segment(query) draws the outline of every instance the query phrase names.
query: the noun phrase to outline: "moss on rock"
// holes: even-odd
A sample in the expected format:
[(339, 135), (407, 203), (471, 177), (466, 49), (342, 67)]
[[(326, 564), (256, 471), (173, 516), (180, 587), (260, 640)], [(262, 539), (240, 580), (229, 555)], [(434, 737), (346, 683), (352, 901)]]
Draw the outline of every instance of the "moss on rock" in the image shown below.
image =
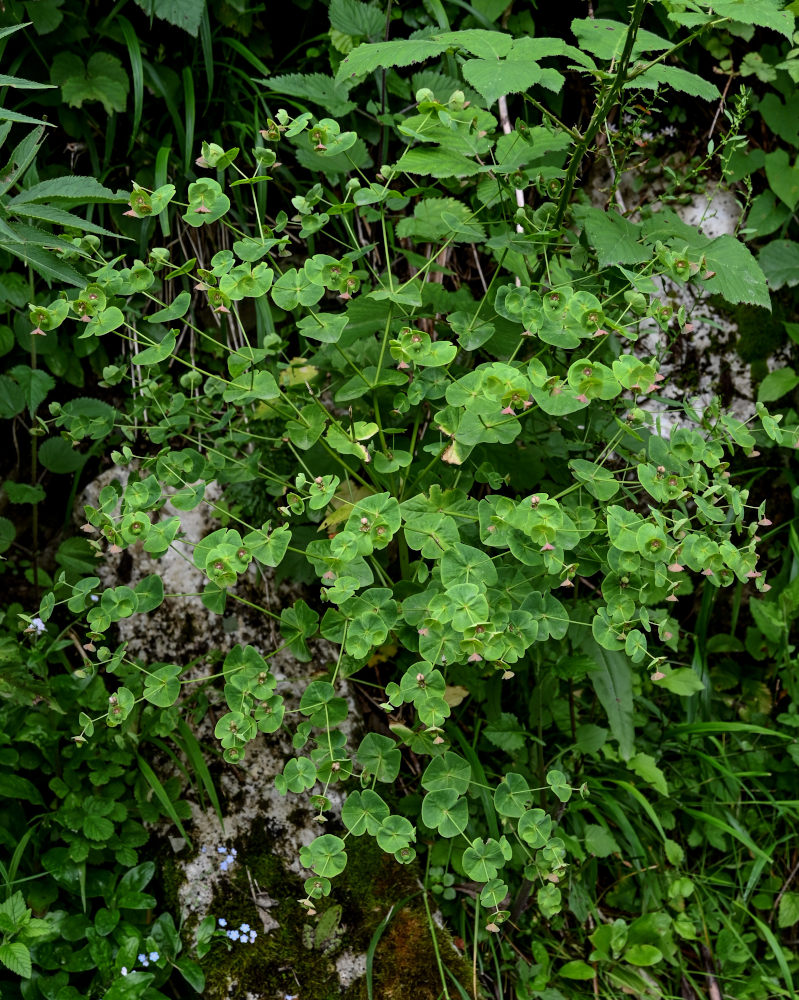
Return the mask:
[[(205, 1000), (282, 1000), (287, 995), (307, 1000), (366, 1000), (365, 955), (374, 931), (394, 904), (407, 900), (393, 915), (376, 948), (373, 967), (374, 996), (386, 1000), (437, 1000), (442, 991), (433, 942), (423, 902), (417, 867), (399, 865), (366, 837), (352, 843), (346, 872), (335, 880), (330, 897), (320, 901), (318, 917), (310, 917), (298, 901), (305, 896), (302, 879), (288, 869), (284, 861), (273, 853), (267, 829), (254, 830), (237, 845), (239, 863), (231, 871), (227, 883), (215, 893), (211, 914), (226, 919), (230, 928), (245, 922), (259, 932), (254, 944), (245, 944), (217, 939), (201, 963), (206, 976)], [(465, 985), (471, 981), (471, 969), (457, 951), (448, 932), (435, 927), (438, 950), (451, 972)]]

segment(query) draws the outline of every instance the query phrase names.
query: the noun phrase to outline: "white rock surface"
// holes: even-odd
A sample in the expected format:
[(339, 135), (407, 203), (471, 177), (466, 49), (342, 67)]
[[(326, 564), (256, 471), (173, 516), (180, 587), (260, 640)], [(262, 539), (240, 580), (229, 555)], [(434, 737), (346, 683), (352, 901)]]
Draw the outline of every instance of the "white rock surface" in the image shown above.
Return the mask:
[[(272, 850), (288, 870), (305, 879), (310, 874), (299, 864), (299, 849), (325, 831), (306, 795), (280, 795), (274, 787), (274, 776), (282, 771), (285, 761), (296, 754), (288, 733), (260, 734), (247, 748), (245, 759), (235, 767), (225, 766), (216, 782), (224, 813), (224, 833), (215, 812), (202, 810), (189, 796), (193, 816), (187, 830), (199, 852), (190, 858), (181, 838), (170, 837), (183, 881), (178, 890), (182, 918), (197, 917), (197, 924), (210, 912), (212, 901), (225, 893), (230, 872), (221, 871), (217, 846), (231, 846), (255, 828), (267, 829), (272, 838)], [(288, 710), (295, 709), (310, 677), (336, 658), (337, 649), (324, 641), (313, 644), (314, 662), (301, 664), (286, 650), (276, 651), (282, 642), (269, 617), (230, 600), (224, 616), (210, 614), (198, 596), (167, 598), (157, 611), (117, 622), (119, 640), (128, 643), (128, 653), (148, 663), (162, 662), (192, 665), (183, 677), (206, 677), (210, 672), (206, 656), (214, 651), (228, 652), (235, 644), (250, 645), (266, 657), (278, 681), (277, 693), (284, 697)], [(134, 585), (152, 572), (161, 574), (167, 594), (198, 595), (208, 580), (191, 562), (191, 545), (180, 541), (163, 556), (154, 560), (138, 545), (111, 555), (96, 570), (104, 586)], [(219, 527), (210, 505), (203, 503), (192, 511), (177, 511), (168, 504), (158, 513), (162, 519), (179, 513), (186, 538), (194, 543)], [(280, 602), (292, 601), (295, 595), (284, 585), (278, 593), (271, 578), (259, 581), (253, 565), (246, 583), (248, 600), (280, 610)], [(219, 686), (206, 689), (212, 707), (194, 732), (201, 746), (217, 752), (219, 745), (213, 731), (217, 719), (227, 711)], [(80, 496), (75, 518), (83, 523), (83, 505), (95, 506), (101, 489), (116, 479), (125, 484), (128, 470), (115, 468), (101, 474)], [(270, 912), (275, 902), (247, 871), (250, 889), (262, 923), (259, 933), (267, 934), (279, 926)], [(343, 989), (365, 972), (365, 955), (346, 951), (340, 955), (336, 964)], [(338, 691), (348, 699), (350, 712), (342, 728), (350, 738), (361, 719), (349, 686), (339, 680)], [(327, 815), (340, 816), (342, 797), (333, 786), (326, 792), (334, 805)], [(212, 502), (220, 495), (212, 486), (205, 494)], [(238, 855), (232, 866), (246, 866), (246, 859)], [(271, 1000), (272, 992), (252, 1000)]]

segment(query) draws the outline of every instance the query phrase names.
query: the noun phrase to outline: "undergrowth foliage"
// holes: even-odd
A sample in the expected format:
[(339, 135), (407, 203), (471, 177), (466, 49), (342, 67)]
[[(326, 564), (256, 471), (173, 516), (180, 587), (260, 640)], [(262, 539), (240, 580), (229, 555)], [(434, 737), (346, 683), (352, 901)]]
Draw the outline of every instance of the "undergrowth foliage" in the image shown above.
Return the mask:
[[(280, 792), (311, 795), (324, 823), (336, 792), (344, 797), (340, 826), (300, 850), (309, 910), (315, 910), (363, 835), (405, 865), (422, 839), (456, 843), (461, 872), (478, 885), (484, 924), (496, 932), (510, 915), (509, 886), (521, 877), (531, 883), (539, 913), (551, 919), (565, 906), (561, 885), (582, 846), (560, 828), (570, 799), (591, 796), (591, 787), (541, 748), (534, 767), (495, 773), (461, 734), (454, 714), (466, 695), (491, 689), (495, 699), (523, 697), (545, 662), (572, 685), (592, 686), (611, 733), (604, 757), (633, 769), (656, 787), (665, 781), (653, 757), (638, 752), (636, 702), (702, 696), (708, 679), (690, 658), (673, 609), (692, 593), (753, 582), (762, 594), (770, 587), (758, 563), (759, 532), (771, 522), (730, 467), (768, 445), (796, 448), (799, 428), (758, 404), (757, 418), (744, 423), (714, 404), (673, 408), (658, 393), (670, 338), (691, 328), (684, 307), (673, 307), (666, 290), (690, 284), (733, 303), (770, 304), (764, 275), (748, 249), (732, 235), (709, 239), (669, 210), (643, 211), (634, 221), (593, 206), (575, 188), (585, 156), (624, 92), (672, 87), (699, 99), (719, 99), (716, 86), (665, 59), (692, 32), (734, 18), (790, 35), (792, 17), (767, 5), (715, 1), (712, 14), (668, 5), (677, 43), (638, 29), (646, 3), (636, 0), (629, 25), (586, 19), (573, 27), (579, 44), (479, 29), (424, 31), (414, 38), (352, 46), (327, 89), (313, 77), (283, 80), (284, 91), (341, 108), (337, 118), (279, 110), (244, 151), (204, 141), (198, 165), (206, 174), (178, 195), (177, 185), (133, 186), (127, 215), (144, 220), (179, 205), (184, 223), (214, 249), (201, 261), (153, 245), (141, 260), (107, 256), (93, 232), (63, 242), (52, 252), (86, 282), (29, 306), (35, 338), (70, 328), (76, 345), (114, 335), (129, 344), (129, 361), (104, 368), (105, 385), (132, 387), (128, 409), (114, 413), (93, 399), (53, 405), (39, 424), (76, 445), (114, 430), (123, 439), (112, 457), (128, 476), (104, 488), (85, 518), (94, 547), (141, 548), (155, 558), (175, 549), (207, 576), (202, 602), (216, 616), (243, 600), (242, 582), (294, 562), (308, 564), (319, 583), (315, 594), (280, 610), (281, 648), (308, 662), (319, 636), (338, 646), (336, 663), (307, 685), (297, 708), (286, 706), (266, 653), (238, 645), (225, 658), (221, 673), (227, 709), (214, 728), (227, 762), (240, 763), (257, 735), (288, 728), (296, 751), (274, 780)], [(161, 576), (103, 590), (94, 574), (69, 583), (63, 572), (27, 622), (47, 623), (62, 605), (84, 622), (90, 669), (119, 680), (104, 713), (80, 712), (78, 744), (95, 739), (96, 725), (121, 726), (143, 703), (170, 711), (190, 681), (180, 665), (145, 665), (109, 640), (116, 622), (155, 610), (165, 598)], [(352, 745), (346, 737), (346, 679), (386, 658), (397, 668), (381, 695), (387, 726)], [(545, 102), (575, 70), (596, 80), (596, 108), (583, 133), (561, 123)], [(356, 102), (381, 101), (379, 148), (387, 160), (376, 169), (360, 136), (339, 121)], [(385, 114), (385, 83), (396, 87), (397, 69), (443, 57), (445, 71), (423, 70), (412, 103), (401, 113)], [(298, 163), (322, 174), (288, 205), (271, 179), (278, 166)], [(422, 763), (414, 805), (397, 803), (393, 788), (408, 753)], [(224, 493), (242, 483), (258, 492), (272, 516), (252, 522)], [(202, 538), (185, 533), (180, 516), (206, 503), (225, 525)], [(352, 15), (369, 19), (363, 37), (380, 37), (375, 7), (352, 3)], [(496, 746), (512, 745), (513, 716), (492, 720)], [(679, 865), (683, 849), (663, 832), (664, 864)], [(638, 337), (659, 330), (657, 354), (642, 353)], [(515, 126), (505, 111), (508, 95), (521, 95)], [(468, 260), (470, 281), (451, 281)]]

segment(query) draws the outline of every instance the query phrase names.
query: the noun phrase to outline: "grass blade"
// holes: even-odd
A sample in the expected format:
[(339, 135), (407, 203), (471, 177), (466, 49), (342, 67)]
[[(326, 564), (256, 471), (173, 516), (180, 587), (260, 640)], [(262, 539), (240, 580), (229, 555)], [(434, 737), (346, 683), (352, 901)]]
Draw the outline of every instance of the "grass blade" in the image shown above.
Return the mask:
[(217, 814), (223, 834), (225, 833), (224, 819), (215, 786), (198, 741), (184, 720), (180, 719), (178, 727), (182, 740), (181, 747), (193, 768)]
[[(236, 39), (231, 37), (226, 36), (221, 39), (221, 44), (226, 45), (240, 56), (255, 69), (265, 77), (271, 75), (267, 66), (244, 45)], [(259, 81), (251, 81), (255, 83)]]
[(192, 73), (190, 67), (184, 67), (182, 74), (184, 98), (185, 132), (184, 155), (184, 167), (186, 174), (192, 173), (191, 167), (193, 160), (193, 150), (196, 114), (194, 85)]
[(205, 111), (207, 112), (211, 100), (214, 82), (214, 74), (213, 43), (207, 6), (203, 11), (200, 27), (200, 38), (202, 49), (206, 80), (206, 96)]
[[(154, 177), (154, 183), (157, 188), (167, 183), (168, 179), (168, 162), (171, 149), (170, 145), (165, 145), (158, 149), (155, 162)], [(168, 208), (165, 208), (159, 213), (158, 218), (162, 233), (165, 237), (170, 235), (170, 225)]]
[(144, 76), (141, 49), (138, 38), (132, 25), (126, 17), (118, 15), (117, 20), (121, 27), (124, 39), (127, 46), (131, 67), (131, 74), (133, 86), (133, 118), (128, 148), (128, 152), (132, 151), (140, 126), (143, 108)]
[(166, 813), (178, 829), (191, 849), (192, 844), (191, 840), (186, 832), (173, 804), (164, 787), (148, 763), (137, 755), (137, 759), (141, 773), (147, 782)]
[(377, 926), (370, 940), (366, 953), (366, 978), (367, 1000), (374, 1000), (373, 967), (375, 953), (380, 940), (395, 912), (400, 910), (406, 903), (420, 894), (420, 891), (403, 898), (397, 903), (393, 904), (383, 919)]

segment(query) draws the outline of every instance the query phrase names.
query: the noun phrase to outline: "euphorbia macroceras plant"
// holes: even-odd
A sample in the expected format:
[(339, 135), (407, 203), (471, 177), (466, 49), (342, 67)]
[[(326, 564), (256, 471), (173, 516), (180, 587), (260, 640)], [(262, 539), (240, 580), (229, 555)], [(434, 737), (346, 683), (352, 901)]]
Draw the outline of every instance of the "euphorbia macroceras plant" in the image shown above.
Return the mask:
[[(634, 755), (633, 686), (691, 697), (706, 681), (683, 660), (675, 605), (697, 588), (766, 581), (758, 567), (757, 534), (767, 515), (728, 474), (730, 456), (770, 442), (794, 448), (798, 432), (759, 406), (757, 418), (743, 423), (714, 403), (702, 410), (661, 398), (661, 364), (670, 333), (685, 329), (689, 317), (663, 300), (663, 287), (692, 284), (736, 302), (769, 303), (762, 273), (746, 248), (730, 235), (710, 240), (665, 209), (633, 222), (572, 195), (579, 161), (623, 88), (670, 79), (664, 63), (643, 58), (654, 35), (637, 36), (640, 3), (629, 29), (618, 25), (617, 50), (577, 21), (581, 46), (473, 29), (356, 48), (341, 64), (339, 79), (347, 90), (368, 86), (372, 70), (446, 55), (460, 66), (469, 95), (419, 91), (414, 107), (393, 117), (392, 161), (376, 171), (359, 159), (356, 134), (332, 119), (279, 112), (257, 136), (250, 156), (204, 142), (200, 163), (216, 174), (188, 185), (183, 222), (225, 245), (203, 267), (153, 247), (145, 260), (106, 259), (84, 240), (75, 249), (96, 255), (84, 288), (31, 307), (32, 325), (44, 333), (71, 322), (77, 339), (115, 335), (131, 346), (128, 361), (105, 371), (109, 385), (131, 378), (137, 394), (116, 422), (123, 443), (113, 460), (130, 468), (124, 485), (107, 485), (86, 515), (98, 546), (139, 547), (154, 557), (176, 549), (206, 575), (203, 603), (215, 615), (242, 599), (243, 582), (292, 558), (306, 560), (318, 578), (322, 615), (301, 598), (278, 615), (284, 646), (305, 661), (317, 636), (337, 644), (338, 658), (289, 711), (268, 661), (274, 650), (235, 646), (221, 668), (227, 710), (215, 727), (227, 761), (241, 764), (257, 734), (288, 729), (296, 752), (275, 779), (280, 792), (312, 794), (324, 820), (333, 788), (346, 792), (339, 828), (300, 850), (311, 909), (345, 867), (354, 840), (367, 834), (402, 864), (414, 859), (417, 832), (465, 842), (461, 864), (497, 929), (505, 918), (510, 862), (536, 884), (538, 905), (547, 917), (559, 911), (568, 848), (546, 803), (567, 802), (575, 789), (563, 770), (543, 767), (538, 787), (516, 772), (486, 788), (454, 734), (452, 713), (464, 691), (498, 677), (512, 689), (540, 662), (581, 658), (623, 760)], [(84, 618), (98, 668), (120, 675), (106, 722), (121, 726), (141, 701), (170, 708), (188, 682), (176, 664), (149, 668), (102, 643), (116, 621), (155, 609), (165, 594), (155, 574), (136, 585), (99, 590), (96, 576), (68, 589), (61, 579), (37, 612), (45, 622), (60, 602)], [(389, 729), (348, 744), (343, 682), (388, 646), (398, 667), (383, 696)], [(541, 87), (557, 90), (574, 63), (601, 75), (596, 119), (584, 136), (559, 123), (540, 101)], [(278, 158), (315, 164), (321, 178), (267, 225), (263, 215)], [(404, 747), (423, 761), (421, 809), (414, 820), (391, 810), (388, 794), (402, 767)], [(212, 484), (256, 483), (271, 505), (271, 520), (249, 524), (246, 511), (222, 505)], [(52, 425), (76, 443), (91, 433), (90, 402), (51, 410)], [(180, 514), (202, 504), (225, 513), (225, 526), (200, 539), (183, 533)], [(135, 186), (128, 213), (145, 220), (175, 200), (176, 188), (170, 184), (153, 191)], [(506, 133), (497, 111), (499, 97), (531, 90), (530, 118)], [(662, 331), (656, 356), (636, 349), (642, 329)], [(456, 255), (477, 261), (471, 281), (451, 278)], [(666, 435), (655, 415), (670, 408), (680, 417)], [(97, 721), (82, 715), (83, 740)], [(254, 193), (250, 212), (240, 192)]]

